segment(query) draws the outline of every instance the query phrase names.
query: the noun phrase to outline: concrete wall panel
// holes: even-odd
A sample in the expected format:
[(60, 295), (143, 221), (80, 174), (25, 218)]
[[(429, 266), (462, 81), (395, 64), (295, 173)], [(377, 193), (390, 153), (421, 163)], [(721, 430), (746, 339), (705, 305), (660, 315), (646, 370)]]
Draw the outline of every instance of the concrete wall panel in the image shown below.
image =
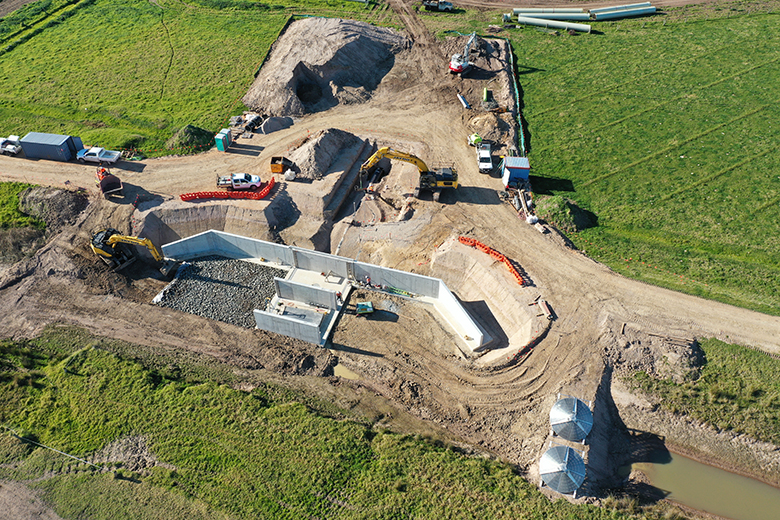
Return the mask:
[(161, 246), (164, 257), (180, 260), (185, 260), (218, 253), (214, 248), (214, 242), (211, 230)]
[(322, 344), (319, 329), (317, 325), (293, 318), (278, 315), (255, 309), (253, 312), (256, 322), (257, 328), (295, 338), (318, 345)]
[(407, 291), (413, 293), (434, 298), (438, 297), (440, 282), (438, 279), (416, 274), (359, 262), (354, 262), (354, 273), (356, 281), (365, 282), (366, 276), (370, 276), (372, 284), (386, 285)]
[(293, 300), (306, 303), (314, 304), (332, 309), (336, 309), (336, 292), (331, 290), (321, 288), (289, 281), (279, 278), (274, 278), (277, 294), (281, 299)]
[(310, 271), (326, 273), (331, 272), (338, 276), (344, 277), (348, 277), (348, 267), (351, 262), (349, 258), (340, 257), (315, 251), (293, 247), (291, 248), (295, 253), (295, 257), (296, 261), (295, 266), (301, 269)]
[(439, 293), (438, 297), (434, 305), (440, 313), (458, 333), (476, 340), (476, 344), (481, 346), (483, 343), (483, 334), (475, 321), (441, 280), (437, 280), (440, 284)]

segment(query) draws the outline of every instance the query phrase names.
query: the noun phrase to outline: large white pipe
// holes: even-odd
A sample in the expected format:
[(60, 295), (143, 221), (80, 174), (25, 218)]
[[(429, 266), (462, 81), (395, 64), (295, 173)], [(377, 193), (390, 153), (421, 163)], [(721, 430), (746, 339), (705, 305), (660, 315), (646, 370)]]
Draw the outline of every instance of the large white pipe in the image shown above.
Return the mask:
[(600, 21), (631, 17), (648, 15), (656, 13), (656, 8), (652, 6), (650, 7), (646, 7), (617, 11), (613, 11), (594, 14), (594, 20)]
[(586, 21), (590, 20), (590, 14), (586, 13), (522, 13), (521, 17), (522, 16), (528, 18), (542, 18), (550, 20), (563, 20)]
[(603, 8), (590, 9), (590, 13), (593, 14), (621, 10), (638, 8), (643, 7), (650, 7), (652, 3), (648, 2), (639, 3), (626, 5), (605, 7)]
[(469, 104), (466, 100), (465, 97), (460, 94), (457, 94), (457, 96), (459, 100), (462, 104), (465, 109), (469, 109), (471, 108)]
[(517, 22), (524, 25), (538, 26), (542, 27), (570, 30), (591, 33), (591, 25), (570, 23), (546, 19), (518, 16)]
[(514, 8), (513, 11), (514, 14), (531, 13), (563, 13), (567, 12), (572, 13), (582, 13), (586, 11), (581, 8)]

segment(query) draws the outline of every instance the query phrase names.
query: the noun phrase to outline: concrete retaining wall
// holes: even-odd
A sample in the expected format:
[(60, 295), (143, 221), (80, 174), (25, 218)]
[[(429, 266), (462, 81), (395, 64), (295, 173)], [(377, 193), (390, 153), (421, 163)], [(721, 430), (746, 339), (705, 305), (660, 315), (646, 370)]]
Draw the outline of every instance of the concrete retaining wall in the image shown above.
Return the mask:
[(439, 284), (439, 291), (438, 296), (434, 305), (439, 312), (460, 335), (465, 336), (472, 339), (476, 345), (481, 346), (484, 340), (484, 335), (476, 323), (451, 292), (443, 281), (437, 280)]
[(315, 251), (303, 249), (295, 247), (290, 247), (295, 257), (295, 267), (305, 270), (324, 273), (328, 274), (330, 272), (340, 277), (347, 278), (349, 273), (348, 265), (353, 261), (347, 258), (332, 255)]
[(234, 259), (261, 258), (284, 265), (293, 266), (295, 261), (292, 249), (287, 246), (217, 231), (212, 230), (161, 246), (165, 257), (180, 260), (185, 260), (210, 255), (220, 255)]
[[(476, 344), (478, 348), (482, 343), (483, 335), (476, 323), (442, 281), (435, 278), (360, 262), (320, 252), (253, 239), (218, 231), (212, 230), (162, 246), (164, 255), (169, 258), (185, 260), (213, 254), (237, 259), (260, 258), (283, 265), (320, 273), (330, 273), (364, 283), (369, 276), (372, 285), (390, 286), (411, 293), (434, 299), (437, 310), (459, 335), (471, 337), (470, 345)], [(257, 327), (317, 344), (321, 343), (319, 327), (309, 322), (291, 317), (254, 310)], [(337, 309), (336, 292), (320, 288), (275, 278), (276, 292), (281, 298), (320, 305), (333, 309)]]
[(253, 311), (257, 328), (268, 331), (295, 338), (318, 345), (321, 344), (321, 340), (319, 327), (315, 324), (294, 318), (270, 313), (256, 309)]
[(407, 291), (416, 294), (433, 298), (438, 298), (439, 294), (440, 280), (425, 276), (416, 274), (359, 262), (354, 262), (353, 267), (354, 277), (357, 281), (365, 282), (367, 276), (370, 277), (372, 285), (386, 285)]
[(278, 278), (274, 278), (277, 296), (283, 299), (298, 301), (316, 305), (333, 309), (337, 309), (336, 293), (335, 291), (289, 281)]

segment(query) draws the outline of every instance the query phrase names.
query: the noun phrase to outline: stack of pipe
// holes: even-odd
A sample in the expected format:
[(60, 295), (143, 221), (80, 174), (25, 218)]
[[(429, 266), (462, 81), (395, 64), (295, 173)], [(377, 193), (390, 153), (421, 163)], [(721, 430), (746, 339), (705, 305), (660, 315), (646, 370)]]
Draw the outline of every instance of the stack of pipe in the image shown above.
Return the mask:
[(656, 8), (649, 2), (642, 2), (644, 3), (631, 4), (594, 9), (589, 10), (593, 19), (599, 21), (607, 20), (652, 14), (656, 13)]

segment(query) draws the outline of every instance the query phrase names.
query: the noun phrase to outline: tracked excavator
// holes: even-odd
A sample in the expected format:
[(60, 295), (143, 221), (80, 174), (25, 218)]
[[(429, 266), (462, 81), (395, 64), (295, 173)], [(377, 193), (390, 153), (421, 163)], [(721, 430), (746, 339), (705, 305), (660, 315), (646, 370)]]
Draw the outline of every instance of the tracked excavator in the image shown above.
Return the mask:
[(414, 197), (418, 199), (420, 191), (427, 190), (433, 191), (433, 201), (438, 201), (443, 188), (458, 188), (458, 176), (456, 170), (451, 167), (440, 168), (435, 170), (430, 170), (424, 161), (414, 155), (394, 150), (388, 147), (381, 147), (361, 166), (360, 175), (361, 180), (368, 180), (369, 175), (373, 174), (373, 180), (368, 185), (366, 191), (374, 191), (375, 185), (386, 172), (374, 168), (380, 160), (385, 157), (413, 164), (419, 169), (419, 184), (414, 191)]
[(469, 60), (472, 46), (475, 42), (476, 38), (476, 32), (473, 32), (465, 45), (464, 50), (462, 54), (455, 54), (453, 55), (449, 64), (449, 70), (451, 74), (457, 74), (462, 75), (466, 73), (471, 69), (472, 65)]
[(154, 245), (150, 239), (123, 235), (115, 229), (107, 228), (94, 233), (89, 245), (95, 254), (115, 271), (125, 268), (134, 262), (137, 258), (131, 245), (139, 245), (147, 248), (156, 262), (161, 263), (160, 272), (166, 276), (172, 276), (178, 263), (164, 258), (159, 249)]

